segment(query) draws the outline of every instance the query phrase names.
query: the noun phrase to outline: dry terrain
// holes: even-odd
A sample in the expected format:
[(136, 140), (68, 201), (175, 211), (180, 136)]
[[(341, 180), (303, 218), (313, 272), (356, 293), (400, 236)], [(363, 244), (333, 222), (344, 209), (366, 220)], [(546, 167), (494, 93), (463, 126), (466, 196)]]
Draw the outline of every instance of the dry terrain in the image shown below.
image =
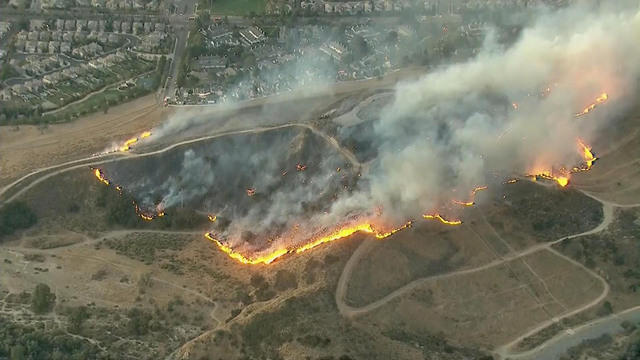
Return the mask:
[[(600, 159), (592, 171), (576, 175), (568, 189), (522, 181), (513, 184), (495, 185), (478, 194), (478, 205), (454, 213), (465, 221), (458, 227), (420, 219), (413, 227), (382, 241), (360, 234), (266, 265), (246, 266), (230, 258), (202, 236), (210, 225), (205, 214), (184, 208), (175, 208), (168, 216), (149, 222), (137, 218), (129, 199), (97, 181), (85, 163), (60, 167), (55, 173), (34, 174), (31, 184), (13, 196), (33, 210), (39, 221), (34, 226), (1, 239), (0, 319), (78, 340), (102, 353), (117, 354), (120, 358), (217, 359), (263, 358), (304, 359), (434, 359), (493, 358), (535, 359), (537, 355), (574, 334), (581, 324), (637, 307), (640, 276), (637, 270), (640, 185), (637, 179), (640, 136), (628, 130), (624, 135), (613, 133), (594, 146)], [(22, 126), (25, 143), (4, 133), (0, 137), (4, 185), (34, 169), (89, 156), (114, 141), (158, 124), (170, 112), (146, 98), (138, 100), (138, 111), (119, 107), (94, 118), (51, 127), (43, 132)], [(170, 123), (175, 132), (127, 156), (142, 159), (145, 151), (161, 152), (176, 143), (223, 136), (230, 131), (260, 132), (283, 126), (302, 126), (318, 134), (357, 165), (366, 167), (347, 145), (335, 140), (335, 123), (321, 116), (332, 108), (339, 108), (334, 117), (362, 112), (357, 103), (373, 101), (371, 92), (348, 96), (358, 88), (354, 85), (342, 94), (279, 105), (279, 114), (274, 107), (258, 105), (243, 110), (196, 110)], [(56, 296), (55, 307), (44, 315), (33, 315), (28, 304), (37, 283), (47, 283)], [(205, 119), (186, 131), (179, 130), (189, 118)]]

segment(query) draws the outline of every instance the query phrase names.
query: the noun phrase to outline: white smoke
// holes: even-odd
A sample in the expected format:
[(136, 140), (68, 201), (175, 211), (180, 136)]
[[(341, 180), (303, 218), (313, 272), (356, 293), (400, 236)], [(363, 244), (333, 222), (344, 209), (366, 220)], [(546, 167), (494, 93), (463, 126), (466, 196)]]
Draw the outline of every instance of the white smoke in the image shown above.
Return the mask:
[[(600, 7), (577, 6), (555, 11), (545, 11), (527, 28), (523, 30), (518, 41), (506, 49), (495, 41), (496, 36), (488, 36), (480, 53), (469, 61), (435, 69), (415, 80), (402, 83), (395, 88), (393, 101), (382, 110), (368, 141), (377, 149), (377, 156), (367, 164), (356, 191), (343, 193), (327, 211), (309, 216), (301, 203), (318, 199), (333, 173), (321, 171), (309, 187), (302, 187), (290, 192), (279, 190), (270, 195), (268, 206), (251, 208), (233, 220), (228, 235), (235, 238), (242, 229), (256, 230), (267, 229), (275, 224), (293, 226), (303, 220), (311, 231), (328, 228), (357, 216), (372, 216), (374, 209), (383, 208), (387, 223), (398, 223), (438, 207), (456, 194), (468, 193), (474, 186), (500, 183), (508, 177), (554, 166), (571, 168), (582, 160), (577, 145), (578, 137), (590, 143), (596, 140), (599, 129), (612, 125), (615, 117), (621, 115), (636, 98), (640, 70), (640, 11), (627, 0)], [(164, 183), (166, 205), (176, 204), (177, 199), (202, 196), (216, 179), (216, 173), (192, 152), (186, 151), (180, 178), (170, 178)], [(277, 174), (279, 170), (268, 156), (243, 154), (245, 158), (256, 159), (245, 166), (270, 169), (270, 173)], [(604, 92), (609, 93), (609, 101), (584, 117), (575, 116)], [(163, 132), (190, 127), (203, 120), (196, 119), (176, 127), (176, 122), (170, 122)], [(275, 177), (262, 179), (266, 189), (281, 180)], [(335, 158), (323, 166), (337, 166)], [(309, 235), (308, 231), (293, 240), (298, 241)], [(286, 153), (288, 146), (273, 145)], [(266, 124), (275, 120), (263, 115)]]

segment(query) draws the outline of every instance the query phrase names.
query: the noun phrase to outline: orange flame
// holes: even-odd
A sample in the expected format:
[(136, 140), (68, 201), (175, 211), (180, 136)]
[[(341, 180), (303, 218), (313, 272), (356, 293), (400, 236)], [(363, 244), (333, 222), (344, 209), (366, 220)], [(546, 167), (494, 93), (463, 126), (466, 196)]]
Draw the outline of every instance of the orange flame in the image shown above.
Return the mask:
[(583, 116), (589, 113), (594, 110), (597, 106), (599, 104), (601, 104), (607, 101), (609, 97), (607, 93), (603, 93), (597, 97), (595, 102), (589, 105), (581, 112), (576, 114), (575, 116), (578, 117)]
[(478, 186), (480, 187), (475, 187), (471, 192), (471, 199), (468, 201), (452, 200), (453, 203), (459, 205), (469, 207), (475, 205), (475, 197), (478, 191), (488, 190), (488, 186)]
[(107, 179), (105, 177), (102, 171), (101, 170), (96, 168), (94, 171), (94, 175), (103, 183), (108, 186), (109, 184), (110, 186), (110, 181)]
[(133, 137), (127, 140), (121, 145), (117, 149), (121, 152), (125, 152), (130, 150), (132, 146), (140, 140), (151, 136), (153, 134), (149, 131), (145, 131), (137, 137)]
[(220, 250), (233, 259), (245, 264), (253, 265), (258, 264), (269, 264), (286, 254), (301, 253), (314, 248), (323, 244), (346, 238), (358, 232), (372, 234), (378, 239), (384, 239), (402, 230), (412, 226), (412, 222), (410, 221), (400, 227), (391, 230), (387, 232), (378, 232), (370, 223), (362, 223), (343, 227), (327, 235), (321, 236), (316, 238), (311, 241), (296, 248), (289, 249), (285, 248), (274, 251), (270, 253), (253, 258), (248, 257), (234, 250), (230, 247), (225, 245), (217, 239), (210, 233), (206, 233), (205, 237), (216, 244)]
[(217, 216), (215, 215), (208, 215), (208, 218), (210, 222), (215, 222), (217, 220)]
[(433, 219), (438, 220), (442, 223), (447, 225), (451, 225), (453, 226), (462, 224), (462, 220), (447, 220), (437, 213), (433, 214), (424, 214), (422, 218), (430, 220)]
[(263, 263), (264, 264), (269, 264), (285, 254), (289, 253), (289, 250), (285, 249), (280, 249), (265, 255), (254, 258), (250, 258), (246, 257), (240, 253), (235, 251), (229, 247), (221, 243), (220, 241), (213, 237), (211, 233), (206, 233), (205, 237), (216, 244), (220, 250), (226, 254), (233, 259), (238, 261), (244, 264), (254, 265)]
[(597, 159), (592, 152), (592, 148), (584, 143), (581, 139), (578, 139), (578, 144), (584, 160), (585, 161), (586, 169), (587, 170), (592, 169), (590, 168), (594, 165), (593, 164)]
[(558, 176), (554, 175), (551, 171), (547, 170), (543, 170), (539, 171), (534, 171), (532, 175), (526, 175), (531, 178), (532, 181), (537, 181), (538, 179), (542, 179), (554, 181), (562, 187), (566, 187), (570, 182), (570, 178), (568, 174), (562, 174)]
[(371, 224), (366, 223), (356, 225), (342, 228), (330, 234), (316, 239), (308, 243), (301, 246), (295, 250), (296, 253), (300, 253), (314, 248), (322, 244), (330, 242), (350, 236), (355, 233), (360, 231), (371, 234), (376, 233)]

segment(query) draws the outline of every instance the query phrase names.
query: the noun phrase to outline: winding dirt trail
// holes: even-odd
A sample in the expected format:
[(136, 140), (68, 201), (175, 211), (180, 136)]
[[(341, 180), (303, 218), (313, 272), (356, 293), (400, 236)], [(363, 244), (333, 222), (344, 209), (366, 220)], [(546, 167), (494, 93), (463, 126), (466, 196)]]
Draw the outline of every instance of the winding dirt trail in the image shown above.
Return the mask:
[(362, 307), (353, 307), (346, 303), (346, 296), (348, 288), (348, 284), (354, 269), (360, 261), (363, 256), (367, 254), (376, 242), (372, 240), (364, 241), (356, 250), (347, 262), (339, 279), (335, 295), (336, 304), (340, 313), (347, 317), (354, 317), (365, 314), (374, 310), (428, 282), (445, 279), (478, 272), (499, 266), (516, 259), (541, 251), (546, 250), (580, 268), (598, 280), (603, 285), (603, 291), (598, 297), (579, 307), (567, 311), (561, 315), (540, 323), (525, 333), (520, 335), (508, 343), (496, 348), (495, 353), (499, 358), (528, 359), (531, 354), (536, 354), (546, 347), (550, 342), (558, 343), (556, 336), (535, 348), (521, 353), (513, 353), (513, 348), (522, 340), (565, 318), (572, 316), (588, 309), (598, 304), (606, 298), (610, 291), (610, 286), (604, 278), (582, 264), (556, 251), (552, 246), (563, 241), (599, 233), (606, 229), (614, 221), (614, 208), (625, 208), (640, 207), (640, 204), (618, 204), (601, 199), (590, 193), (581, 191), (586, 195), (601, 203), (603, 211), (603, 218), (600, 224), (588, 231), (563, 237), (554, 241), (535, 245), (521, 251), (502, 256), (484, 265), (478, 267), (417, 279), (408, 283), (385, 296)]
[(613, 207), (608, 204), (603, 204), (603, 220), (597, 227), (585, 232), (564, 237), (551, 242), (537, 244), (521, 251), (514, 253), (507, 254), (481, 266), (428, 277), (417, 279), (395, 290), (384, 297), (362, 307), (352, 307), (346, 303), (346, 294), (348, 287), (348, 283), (354, 267), (358, 264), (363, 255), (365, 255), (375, 241), (366, 241), (361, 244), (348, 261), (339, 279), (336, 291), (336, 303), (341, 314), (348, 317), (352, 317), (366, 313), (376, 309), (396, 298), (407, 293), (421, 285), (429, 282), (477, 272), (496, 267), (506, 263), (526, 256), (542, 250), (549, 250), (553, 252), (552, 246), (565, 240), (597, 233), (605, 229), (613, 220)]
[[(299, 127), (307, 129), (321, 137), (333, 147), (355, 167), (360, 168), (362, 165), (357, 159), (354, 154), (347, 149), (341, 147), (337, 140), (306, 123), (289, 123), (280, 125), (222, 132), (215, 134), (182, 141), (157, 150), (144, 153), (135, 153), (131, 152), (106, 154), (88, 157), (41, 169), (32, 172), (4, 187), (0, 192), (0, 198), (6, 193), (15, 187), (21, 185), (23, 181), (38, 174), (47, 173), (23, 187), (0, 204), (1, 206), (14, 200), (33, 187), (49, 178), (66, 172), (85, 167), (101, 165), (128, 159), (141, 158), (161, 154), (179, 147), (195, 143), (227, 136), (246, 134), (253, 134), (294, 127)], [(51, 170), (59, 168), (59, 170), (48, 172)]]

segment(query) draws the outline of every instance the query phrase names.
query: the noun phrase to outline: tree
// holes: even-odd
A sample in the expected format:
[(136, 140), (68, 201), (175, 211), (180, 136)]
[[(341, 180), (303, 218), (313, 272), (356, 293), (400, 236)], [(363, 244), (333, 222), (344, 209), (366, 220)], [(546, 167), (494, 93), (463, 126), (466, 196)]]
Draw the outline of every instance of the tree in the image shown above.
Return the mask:
[(29, 228), (37, 222), (37, 216), (24, 202), (11, 202), (0, 210), (0, 238), (4, 235), (11, 235), (17, 230)]
[(10, 359), (13, 360), (24, 360), (26, 359), (24, 346), (20, 345), (16, 345), (11, 348)]
[(69, 315), (69, 322), (70, 320), (69, 328), (70, 333), (80, 333), (81, 331), (82, 325), (86, 319), (90, 316), (86, 306), (80, 306), (72, 309)]
[(130, 333), (133, 335), (139, 336), (147, 334), (149, 330), (149, 324), (152, 320), (152, 316), (147, 312), (137, 308), (132, 308), (128, 313), (129, 321), (127, 327)]
[(51, 311), (55, 302), (56, 298), (55, 294), (51, 293), (49, 286), (40, 282), (36, 287), (32, 296), (31, 303), (31, 308), (34, 313), (39, 314), (43, 314)]

